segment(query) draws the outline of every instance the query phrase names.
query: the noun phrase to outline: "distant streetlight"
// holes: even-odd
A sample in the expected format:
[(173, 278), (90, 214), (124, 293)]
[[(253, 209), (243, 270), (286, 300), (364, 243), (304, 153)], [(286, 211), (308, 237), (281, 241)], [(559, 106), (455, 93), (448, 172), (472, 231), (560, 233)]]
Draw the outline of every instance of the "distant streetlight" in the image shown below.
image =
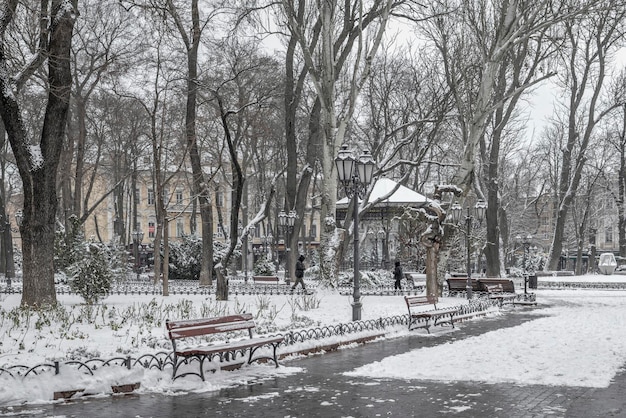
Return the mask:
[(139, 272), (140, 268), (139, 263), (139, 245), (141, 244), (144, 235), (142, 231), (136, 230), (131, 233), (134, 245), (135, 264), (136, 276), (137, 282), (139, 279)]
[(358, 159), (354, 158), (351, 151), (344, 144), (341, 148), (335, 160), (339, 182), (343, 185), (346, 195), (353, 200), (353, 213), (352, 217), (354, 242), (353, 243), (353, 249), (354, 253), (353, 258), (353, 301), (352, 306), (353, 310), (352, 321), (361, 320), (361, 312), (362, 304), (360, 300), (359, 265), (359, 241), (358, 218), (358, 202), (359, 198), (363, 198), (368, 185), (371, 183), (375, 166), (375, 163), (369, 151), (365, 151)]
[(531, 246), (532, 235), (528, 234), (527, 236), (522, 239), (520, 235), (516, 236), (516, 241), (523, 246), (523, 266), (524, 290), (524, 294), (527, 294), (528, 275), (527, 260), (527, 253), (529, 257), (530, 246)]
[[(479, 200), (474, 207), (474, 215), (473, 217), (469, 207), (465, 208), (467, 213), (465, 217), (466, 230), (465, 233), (466, 237), (467, 261), (467, 276), (466, 293), (469, 301), (472, 297), (471, 268), (471, 247), (470, 243), (471, 227), (474, 217), (478, 220), (479, 224), (481, 223), (485, 216), (487, 206), (485, 202), (481, 200)], [(453, 223), (460, 224), (462, 217), (463, 209), (457, 202), (450, 207)]]
[(239, 224), (238, 229), (239, 236), (241, 237), (242, 243), (242, 256), (243, 260), (242, 267), (244, 270), (244, 280), (247, 284), (248, 276), (248, 234), (243, 235), (243, 225)]
[(386, 234), (384, 230), (385, 229), (380, 228), (377, 233), (379, 243), (380, 241), (381, 249), (379, 253), (378, 250), (378, 242), (377, 245), (377, 257), (379, 257), (380, 261), (379, 267), (382, 268), (387, 268), (384, 265), (385, 254), (384, 253), (384, 239)]
[(19, 228), (20, 226), (21, 228), (23, 221), (23, 212), (22, 210), (18, 210), (15, 214), (16, 222)]
[[(284, 238), (285, 258), (288, 258), (287, 255), (290, 251), (289, 242), (289, 236), (292, 232), (295, 224), (296, 216), (296, 210), (291, 210), (288, 214), (282, 209), (278, 215), (279, 225), (283, 231)], [(290, 283), (290, 277), (288, 265), (288, 259), (285, 264), (285, 278), (287, 283)]]

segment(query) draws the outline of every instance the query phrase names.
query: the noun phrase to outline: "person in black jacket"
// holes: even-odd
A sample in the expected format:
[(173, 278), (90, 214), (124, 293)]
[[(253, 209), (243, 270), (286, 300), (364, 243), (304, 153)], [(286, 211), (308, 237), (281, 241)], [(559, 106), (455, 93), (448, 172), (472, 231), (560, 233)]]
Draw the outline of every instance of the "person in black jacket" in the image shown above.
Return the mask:
[(394, 284), (394, 290), (402, 290), (401, 286), (401, 282), (403, 275), (403, 271), (401, 266), (400, 261), (396, 261), (394, 270), (393, 275), (395, 281)]
[(300, 255), (297, 262), (296, 263), (295, 272), (295, 276), (296, 278), (294, 283), (292, 287), (292, 291), (296, 289), (295, 288), (298, 284), (302, 284), (302, 289), (306, 291), (305, 286), (303, 279), (305, 268), (304, 263), (305, 257), (304, 255)]

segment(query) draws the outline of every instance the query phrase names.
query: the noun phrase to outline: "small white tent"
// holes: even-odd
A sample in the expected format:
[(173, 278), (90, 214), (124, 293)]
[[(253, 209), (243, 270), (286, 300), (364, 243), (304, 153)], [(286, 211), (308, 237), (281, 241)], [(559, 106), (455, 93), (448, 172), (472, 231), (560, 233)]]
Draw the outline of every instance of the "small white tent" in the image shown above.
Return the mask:
[[(377, 208), (386, 207), (424, 207), (430, 200), (421, 194), (412, 190), (405, 186), (399, 185), (398, 189), (390, 195), (376, 204)], [(368, 199), (368, 203), (373, 202), (389, 194), (399, 184), (391, 179), (383, 178), (379, 178), (376, 182)], [(347, 197), (337, 201), (336, 205), (337, 209), (345, 211), (351, 201)]]
[(617, 267), (617, 263), (615, 257), (613, 253), (602, 253), (599, 260), (598, 267), (601, 273), (607, 275), (612, 275)]

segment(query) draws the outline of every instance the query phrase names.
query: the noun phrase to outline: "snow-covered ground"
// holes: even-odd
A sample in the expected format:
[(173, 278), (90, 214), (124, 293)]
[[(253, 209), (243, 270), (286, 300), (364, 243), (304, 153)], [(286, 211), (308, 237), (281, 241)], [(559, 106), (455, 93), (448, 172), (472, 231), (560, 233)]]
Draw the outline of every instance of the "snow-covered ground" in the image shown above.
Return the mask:
[[(618, 370), (626, 365), (626, 291), (594, 290), (541, 290), (537, 291), (539, 304), (533, 311), (538, 318), (524, 324), (429, 348), (422, 348), (361, 367), (348, 373), (364, 379), (385, 377), (403, 379), (468, 380), (489, 382), (606, 387)], [(71, 358), (107, 358), (167, 351), (168, 342), (162, 324), (165, 318), (179, 318), (189, 313), (193, 316), (208, 316), (246, 311), (257, 314), (260, 331), (279, 332), (292, 325), (301, 328), (351, 322), (351, 297), (321, 291), (305, 300), (302, 296), (275, 295), (271, 296), (232, 296), (229, 302), (216, 302), (211, 297), (192, 295), (162, 297), (149, 295), (110, 296), (95, 308), (85, 307), (77, 296), (59, 296), (63, 309), (43, 317), (32, 316), (25, 327), (24, 312), (18, 309), (20, 295), (0, 295), (0, 368), (17, 364), (32, 365)], [(139, 368), (101, 367), (91, 376), (64, 367), (57, 376), (45, 374), (15, 379), (5, 373), (0, 378), (0, 406), (28, 403), (51, 402), (54, 391), (81, 389), (86, 393), (108, 395), (112, 386), (140, 382), (139, 392), (166, 393), (210, 391), (247, 381), (254, 375), (282, 375), (306, 372), (284, 361), (279, 369), (270, 364), (257, 364), (232, 372), (216, 372), (207, 383), (195, 378), (181, 378), (172, 383), (169, 368), (165, 372)], [(406, 306), (401, 296), (365, 296), (363, 300), (363, 320), (406, 314)], [(488, 350), (490, 358), (469, 364), (451, 353), (464, 352), (464, 357), (479, 358)], [(615, 281), (613, 276), (586, 276), (578, 280)], [(409, 331), (400, 326), (387, 338), (401, 338)], [(443, 305), (458, 305), (466, 302), (459, 298), (444, 298)], [(437, 327), (430, 330), (433, 334), (456, 331)], [(516, 309), (505, 308), (504, 315), (515, 315)], [(423, 330), (413, 332), (430, 339)]]

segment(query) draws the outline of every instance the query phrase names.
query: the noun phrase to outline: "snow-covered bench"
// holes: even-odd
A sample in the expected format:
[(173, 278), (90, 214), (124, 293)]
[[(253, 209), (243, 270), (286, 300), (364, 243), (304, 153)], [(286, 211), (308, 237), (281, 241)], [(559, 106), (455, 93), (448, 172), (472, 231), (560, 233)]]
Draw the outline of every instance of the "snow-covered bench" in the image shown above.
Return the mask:
[(515, 293), (510, 293), (504, 292), (504, 287), (500, 284), (495, 284), (491, 285), (486, 285), (486, 288), (489, 299), (497, 301), (501, 308), (504, 302), (508, 302), (513, 303), (517, 296)]
[[(409, 330), (420, 328), (425, 328), (429, 334), (430, 322), (432, 318), (434, 326), (441, 323), (450, 323), (454, 329), (454, 316), (460, 309), (456, 307), (437, 309), (438, 298), (435, 296), (427, 296), (406, 296), (404, 297), (409, 313)], [(423, 320), (423, 324), (419, 323)]]
[(279, 277), (277, 276), (271, 275), (273, 276), (254, 276), (252, 277), (254, 282), (257, 283), (273, 283), (278, 284), (279, 282)]
[[(244, 356), (248, 351), (248, 364), (258, 360), (265, 359), (272, 360), (278, 368), (278, 362), (276, 350), (285, 337), (281, 336), (253, 337), (252, 330), (255, 326), (252, 314), (248, 313), (238, 315), (175, 321), (166, 320), (166, 327), (173, 346), (173, 379), (191, 374), (199, 376), (204, 382), (204, 370), (205, 360), (211, 362), (214, 357), (219, 357), (220, 361), (236, 359), (237, 354)], [(194, 345), (183, 347), (177, 347), (177, 341), (183, 339), (222, 333), (228, 333), (247, 330), (249, 338), (237, 340), (228, 339), (224, 342), (210, 344)], [(190, 359), (196, 359), (199, 363), (199, 372), (188, 372), (177, 375), (179, 367), (184, 364), (188, 364)], [(261, 347), (268, 347), (273, 351), (271, 356), (266, 355), (253, 358), (254, 353)]]

